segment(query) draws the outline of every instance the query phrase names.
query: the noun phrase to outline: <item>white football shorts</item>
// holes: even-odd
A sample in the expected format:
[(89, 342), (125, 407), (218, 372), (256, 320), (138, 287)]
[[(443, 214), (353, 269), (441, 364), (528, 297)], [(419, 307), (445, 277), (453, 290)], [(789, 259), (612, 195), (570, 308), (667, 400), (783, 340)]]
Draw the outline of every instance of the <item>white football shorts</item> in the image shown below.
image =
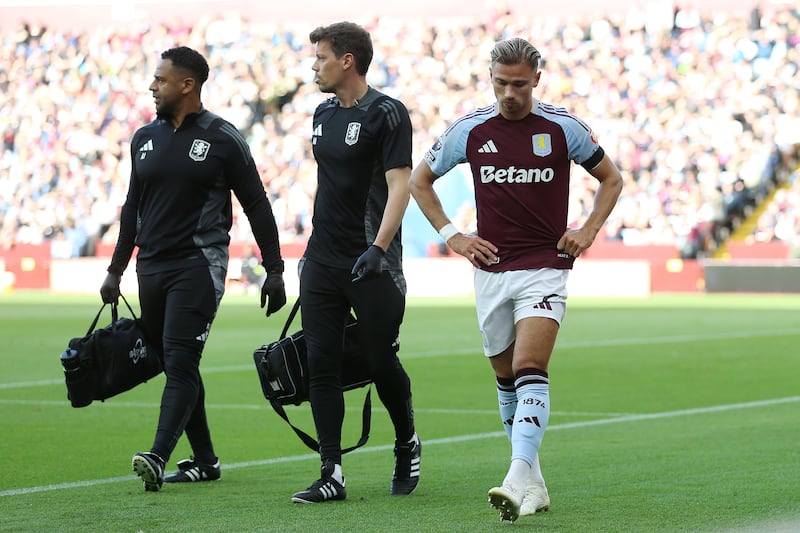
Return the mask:
[(515, 324), (521, 319), (531, 317), (544, 317), (553, 319), (560, 325), (566, 313), (567, 281), (570, 270), (564, 269), (544, 268), (540, 269), (518, 270), (492, 273), (475, 268), (474, 282), (478, 323), (483, 339), (484, 354), (488, 357), (497, 355), (510, 346), (516, 337)]

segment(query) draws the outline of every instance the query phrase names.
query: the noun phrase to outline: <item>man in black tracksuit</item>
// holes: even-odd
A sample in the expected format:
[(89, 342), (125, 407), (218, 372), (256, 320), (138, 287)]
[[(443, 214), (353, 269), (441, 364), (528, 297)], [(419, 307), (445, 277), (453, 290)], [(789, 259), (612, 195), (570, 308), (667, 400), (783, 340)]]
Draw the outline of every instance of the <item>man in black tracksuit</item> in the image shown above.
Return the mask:
[[(234, 126), (201, 106), (200, 91), (210, 72), (205, 57), (188, 47), (177, 47), (163, 53), (149, 89), (153, 94), (158, 118), (135, 133), (131, 145), (132, 168), (128, 194), (121, 211), (120, 232), (106, 278), (100, 290), (104, 303), (117, 302), (121, 277), (129, 262), (135, 246), (139, 246), (136, 265), (143, 324), (150, 343), (162, 354), (166, 378), (157, 430), (151, 451), (134, 454), (132, 461), (133, 470), (143, 479), (145, 491), (159, 491), (163, 482), (190, 482), (220, 479), (220, 465), (212, 444), (204, 404), (204, 386), (198, 369), (202, 352), (224, 291), (229, 254), (229, 233), (232, 223), (231, 189), (240, 202), (252, 228), (267, 274), (261, 293), (262, 309), (268, 300), (267, 317), (282, 307), (286, 301), (277, 226), (248, 146)], [(179, 471), (164, 478), (164, 467), (184, 430), (194, 453), (194, 458), (178, 462)]]
[(391, 486), (391, 494), (409, 495), (418, 484), (421, 444), (414, 427), (410, 380), (397, 356), (397, 341), (405, 307), (405, 281), (402, 273), (400, 224), (409, 200), (409, 179), (411, 167), (411, 122), (404, 104), (368, 86), (365, 76), (373, 55), (370, 34), (355, 24), (345, 22), (315, 29), (309, 39), (316, 45), (315, 78), (321, 90), (336, 95), (320, 105), (314, 114), (312, 140), (314, 156), (318, 164), (318, 183), (313, 216), (313, 230), (300, 269), (300, 294), (303, 328), (308, 352), (310, 400), (320, 446), (321, 477), (307, 489), (291, 496), (295, 503), (311, 503), (345, 499), (346, 494), (341, 465), (341, 439), (344, 405), (340, 377), (345, 326), (351, 307), (362, 326), (364, 348), (369, 357), (371, 375), (380, 398), (390, 416), (395, 429), (395, 469)]

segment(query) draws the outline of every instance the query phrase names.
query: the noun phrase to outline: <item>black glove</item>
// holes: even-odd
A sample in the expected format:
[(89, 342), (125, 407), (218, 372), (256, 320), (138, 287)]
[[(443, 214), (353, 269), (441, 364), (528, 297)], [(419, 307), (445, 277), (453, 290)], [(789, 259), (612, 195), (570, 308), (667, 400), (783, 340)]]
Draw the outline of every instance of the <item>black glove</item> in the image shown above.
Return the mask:
[(121, 275), (109, 272), (100, 288), (100, 293), (103, 303), (117, 304), (120, 293), (120, 289)]
[(287, 301), (286, 297), (284, 280), (281, 272), (269, 272), (263, 284), (261, 291), (261, 306), (262, 310), (267, 304), (266, 316), (268, 317), (283, 307)]
[(357, 259), (351, 273), (356, 276), (352, 281), (355, 283), (377, 277), (382, 271), (382, 259), (386, 253), (378, 246), (373, 244)]

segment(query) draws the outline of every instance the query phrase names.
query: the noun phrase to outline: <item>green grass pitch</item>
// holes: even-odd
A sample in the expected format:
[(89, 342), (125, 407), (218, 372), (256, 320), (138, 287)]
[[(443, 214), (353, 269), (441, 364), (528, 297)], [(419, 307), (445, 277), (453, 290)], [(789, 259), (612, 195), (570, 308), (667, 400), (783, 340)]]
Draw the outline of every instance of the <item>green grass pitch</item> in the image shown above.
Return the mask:
[[(166, 486), (160, 493), (146, 493), (130, 469), (131, 454), (151, 446), (164, 376), (102, 403), (75, 410), (69, 406), (58, 357), (70, 337), (83, 335), (99, 305), (99, 298), (22, 292), (0, 296), (0, 531), (39, 532), (476, 532), (505, 530), (563, 532), (800, 531), (800, 295), (661, 295), (646, 299), (571, 299), (551, 364), (551, 418), (540, 455), (552, 502), (552, 510), (505, 525), (487, 503), (486, 491), (503, 480), (511, 450), (498, 419), (493, 374), (483, 356), (472, 299), (410, 299), (401, 333), (401, 357), (412, 380), (417, 429), (424, 442), (420, 486), (410, 497), (390, 497), (393, 436), (387, 414), (373, 393), (373, 427), (368, 445), (343, 459), (349, 499), (320, 505), (292, 505), (289, 495), (309, 485), (318, 476), (318, 459), (264, 401), (252, 359), (253, 349), (277, 337), (289, 307), (267, 320), (254, 297), (226, 295), (210, 336), (202, 364), (212, 434), (224, 468), (220, 482)], [(357, 441), (360, 430), (360, 408), (365, 388), (347, 393), (344, 445)], [(287, 409), (294, 423), (314, 434), (309, 409), (307, 405)], [(182, 437), (167, 469), (190, 453)]]

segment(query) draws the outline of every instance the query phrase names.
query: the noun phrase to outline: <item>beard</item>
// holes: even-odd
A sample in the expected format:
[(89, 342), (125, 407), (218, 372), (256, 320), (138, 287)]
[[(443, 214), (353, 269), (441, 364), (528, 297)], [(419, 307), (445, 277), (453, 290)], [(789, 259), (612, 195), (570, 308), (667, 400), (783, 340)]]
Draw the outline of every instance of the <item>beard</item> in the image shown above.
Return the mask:
[(158, 119), (165, 120), (169, 121), (173, 119), (175, 115), (175, 107), (163, 101), (156, 108), (156, 116)]

